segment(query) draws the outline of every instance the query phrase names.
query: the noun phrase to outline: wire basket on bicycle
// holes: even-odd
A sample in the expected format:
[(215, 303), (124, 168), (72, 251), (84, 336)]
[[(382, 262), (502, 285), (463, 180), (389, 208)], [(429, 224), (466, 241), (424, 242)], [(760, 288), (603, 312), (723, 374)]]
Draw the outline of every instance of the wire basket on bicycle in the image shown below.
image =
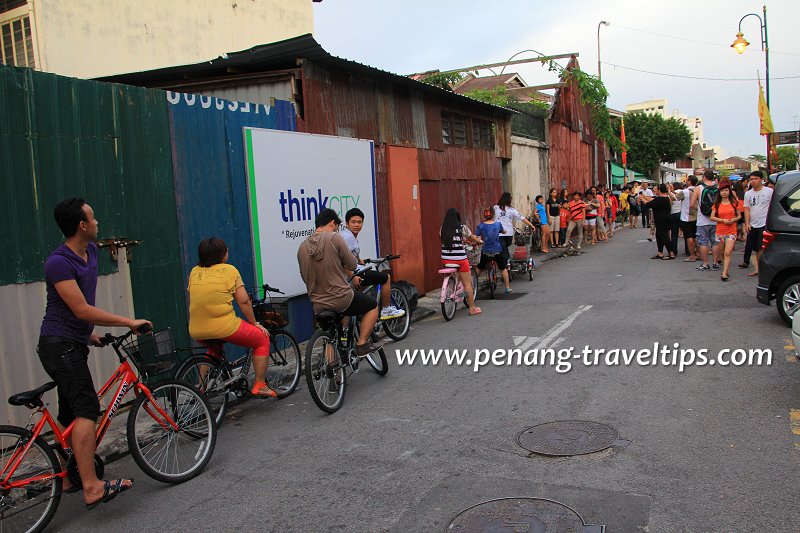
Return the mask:
[(127, 356), (144, 376), (155, 375), (172, 371), (177, 365), (179, 361), (170, 329), (168, 328), (149, 335), (132, 336), (123, 343), (121, 347)]
[(264, 300), (254, 306), (254, 312), (256, 320), (267, 329), (277, 329), (285, 327), (289, 324), (289, 313), (288, 298), (282, 298), (272, 297), (267, 293)]

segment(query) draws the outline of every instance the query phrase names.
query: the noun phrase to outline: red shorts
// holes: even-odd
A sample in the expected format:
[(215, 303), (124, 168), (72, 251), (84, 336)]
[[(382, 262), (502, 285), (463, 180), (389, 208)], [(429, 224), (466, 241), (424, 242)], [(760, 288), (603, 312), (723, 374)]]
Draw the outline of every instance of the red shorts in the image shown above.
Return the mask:
[(443, 268), (445, 264), (455, 264), (459, 265), (458, 270), (460, 272), (470, 272), (470, 265), (468, 259), (458, 260), (446, 260), (442, 259)]

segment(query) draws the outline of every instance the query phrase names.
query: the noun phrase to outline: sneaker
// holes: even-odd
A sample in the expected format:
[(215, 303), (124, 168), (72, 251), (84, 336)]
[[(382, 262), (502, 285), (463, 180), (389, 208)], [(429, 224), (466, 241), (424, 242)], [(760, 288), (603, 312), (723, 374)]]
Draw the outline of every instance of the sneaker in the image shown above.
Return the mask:
[(712, 268), (708, 265), (700, 265), (695, 268), (699, 271), (710, 271), (711, 269)]
[(504, 293), (507, 294), (509, 294), (513, 292), (513, 290), (509, 288), (506, 288)]
[(721, 269), (721, 265), (718, 263), (714, 263), (711, 267), (712, 269), (716, 271)]
[(381, 320), (384, 320), (401, 317), (405, 315), (405, 311), (397, 308), (393, 306), (387, 306), (382, 309), (380, 317)]
[(374, 352), (381, 348), (383, 344), (379, 343), (368, 342), (364, 344), (356, 346), (356, 352), (358, 356), (365, 356), (370, 353)]
[(576, 248), (577, 250), (581, 250), (581, 246), (579, 245), (577, 245)]

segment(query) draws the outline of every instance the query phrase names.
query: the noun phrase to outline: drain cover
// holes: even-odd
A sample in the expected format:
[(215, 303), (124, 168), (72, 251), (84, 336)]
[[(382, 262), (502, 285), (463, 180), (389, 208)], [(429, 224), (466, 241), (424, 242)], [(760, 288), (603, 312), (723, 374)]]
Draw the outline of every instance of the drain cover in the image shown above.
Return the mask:
[(558, 421), (541, 424), (524, 430), (518, 435), (517, 440), (520, 446), (534, 453), (553, 456), (568, 456), (588, 454), (603, 450), (611, 446), (618, 438), (618, 431), (610, 426), (594, 422), (573, 420), (575, 421)]
[(552, 500), (533, 498), (503, 498), (482, 503), (466, 509), (453, 518), (446, 528), (445, 533), (508, 533), (512, 532), (541, 533), (555, 532), (560, 533), (603, 533), (606, 529), (602, 526), (586, 525), (580, 515), (574, 510), (567, 506)]

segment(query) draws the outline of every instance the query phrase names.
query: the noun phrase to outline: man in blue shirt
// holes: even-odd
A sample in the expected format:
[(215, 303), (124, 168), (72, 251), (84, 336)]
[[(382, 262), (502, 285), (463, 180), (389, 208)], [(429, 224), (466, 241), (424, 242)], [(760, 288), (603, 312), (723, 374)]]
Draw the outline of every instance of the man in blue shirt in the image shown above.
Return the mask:
[(484, 242), (479, 263), (476, 267), (477, 276), (480, 276), (482, 270), (487, 268), (489, 262), (493, 260), (501, 272), (506, 294), (512, 293), (507, 267), (507, 260), (502, 254), (502, 247), (498, 235), (506, 233), (500, 222), (495, 221), (495, 209), (486, 209), (483, 214), (484, 222), (478, 225), (475, 234), (483, 239)]
[[(65, 242), (50, 254), (44, 264), (47, 297), (46, 309), (40, 332), (38, 347), (39, 358), (46, 372), (56, 382), (59, 406), (58, 423), (63, 428), (74, 422), (71, 438), (71, 444), (82, 483), (86, 507), (91, 508), (110, 499), (133, 486), (133, 480), (119, 479), (113, 482), (99, 480), (96, 475), (94, 461), (96, 442), (95, 428), (100, 414), (100, 406), (87, 362), (88, 344), (101, 345), (99, 337), (93, 333), (95, 325), (128, 327), (136, 332), (143, 326), (152, 327), (150, 321), (119, 316), (95, 307), (95, 298), (98, 275), (97, 248), (94, 242), (97, 238), (98, 224), (91, 207), (80, 198), (69, 198), (59, 203), (54, 210), (55, 219), (65, 238)], [(65, 486), (64, 490), (70, 492), (72, 487)]]

